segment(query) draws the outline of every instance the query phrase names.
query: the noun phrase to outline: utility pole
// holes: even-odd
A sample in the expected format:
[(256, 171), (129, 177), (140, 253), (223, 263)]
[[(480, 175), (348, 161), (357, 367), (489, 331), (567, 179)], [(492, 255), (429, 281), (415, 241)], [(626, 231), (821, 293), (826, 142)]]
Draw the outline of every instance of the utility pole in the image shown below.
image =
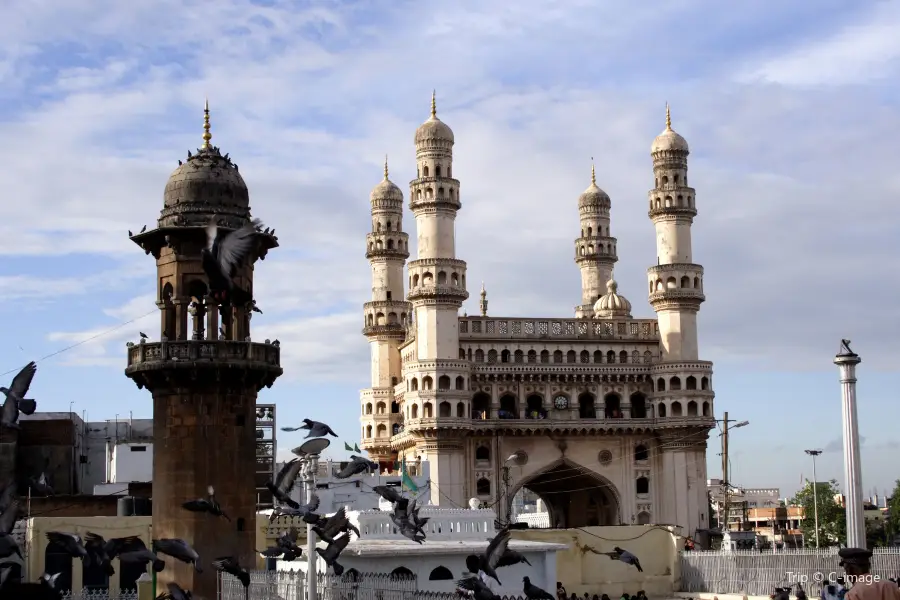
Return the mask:
[(743, 421), (739, 422), (729, 419), (729, 413), (724, 411), (723, 419), (717, 420), (723, 424), (722, 432), (720, 436), (722, 439), (722, 474), (724, 522), (720, 524), (720, 528), (723, 532), (729, 529), (730, 491), (731, 486), (729, 478), (729, 461), (728, 456), (729, 448), (728, 444), (729, 428), (729, 423), (737, 422), (731, 429), (743, 427), (749, 425), (749, 421)]
[(813, 483), (814, 515), (815, 538), (816, 548), (819, 549), (819, 519), (818, 512), (817, 489), (816, 458), (817, 457), (822, 454), (823, 450), (817, 449), (808, 449), (804, 452), (811, 456), (813, 461)]
[[(316, 476), (318, 469), (318, 463), (320, 455), (330, 444), (330, 440), (326, 438), (312, 438), (293, 451), (294, 454), (300, 456), (303, 463), (302, 473), (305, 490), (305, 502), (309, 503), (315, 493), (316, 485)], [(306, 600), (317, 600), (317, 566), (318, 556), (316, 552), (316, 536), (313, 530), (313, 525), (307, 523), (307, 571), (306, 575), (307, 591)]]

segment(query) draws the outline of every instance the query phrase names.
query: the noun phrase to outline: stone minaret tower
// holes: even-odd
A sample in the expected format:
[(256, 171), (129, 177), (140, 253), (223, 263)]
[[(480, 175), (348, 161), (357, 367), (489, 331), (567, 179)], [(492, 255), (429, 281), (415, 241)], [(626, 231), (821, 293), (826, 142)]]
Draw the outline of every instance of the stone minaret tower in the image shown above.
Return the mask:
[[(164, 190), (164, 204), (156, 228), (133, 236), (132, 241), (157, 260), (157, 305), (161, 311), (158, 340), (129, 345), (125, 375), (152, 393), (154, 428), (152, 525), (154, 538), (181, 538), (191, 543), (204, 560), (202, 575), (190, 566), (170, 559), (158, 578), (158, 588), (173, 580), (199, 597), (212, 598), (217, 595), (216, 572), (207, 566), (210, 558), (231, 554), (250, 566), (256, 561), (256, 400), (259, 389), (271, 386), (282, 372), (278, 343), (251, 343), (249, 307), (235, 307), (221, 313), (208, 297), (208, 285), (201, 263), (201, 248), (206, 244), (205, 227), (214, 216), (221, 230), (236, 229), (250, 222), (249, 193), (236, 165), (210, 142), (209, 111), (206, 106), (203, 145), (172, 173)], [(231, 518), (231, 522), (183, 510), (181, 503), (206, 496), (209, 485), (214, 486), (216, 496)], [(278, 245), (275, 237), (260, 233), (257, 250), (235, 278), (244, 289), (252, 291), (254, 262)]]
[(590, 185), (579, 197), (578, 205), (580, 217), (581, 236), (575, 240), (576, 260), (581, 272), (582, 286), (582, 302), (576, 309), (576, 318), (591, 318), (594, 314), (594, 304), (605, 292), (607, 282), (611, 280), (614, 266), (617, 261), (616, 246), (616, 238), (610, 236), (610, 215), (611, 201), (607, 193), (597, 186), (595, 169), (592, 164)]
[(429, 461), (432, 503), (445, 505), (450, 502), (463, 507), (473, 491), (466, 479), (465, 443), (458, 423), (469, 416), (469, 363), (459, 358), (458, 310), (468, 297), (466, 289), (466, 263), (455, 256), (455, 217), (460, 208), (459, 181), (452, 177), (452, 150), (455, 135), (438, 117), (433, 95), (430, 118), (418, 128), (415, 134), (417, 176), (410, 184), (410, 207), (416, 218), (418, 257), (408, 265), (410, 284), (408, 299), (412, 304), (415, 317), (415, 359), (405, 364), (407, 378), (414, 376), (421, 382), (418, 390), (410, 390), (405, 393), (406, 430), (424, 439), (415, 449), (422, 458)]
[(371, 354), (371, 387), (361, 392), (362, 449), (366, 450), (372, 459), (381, 463), (382, 470), (388, 468), (393, 459), (389, 438), (402, 420), (401, 408), (393, 400), (394, 387), (402, 379), (399, 346), (405, 339), (411, 308), (404, 298), (404, 266), (409, 255), (407, 234), (402, 227), (403, 205), (403, 193), (389, 178), (387, 160), (385, 160), (384, 179), (371, 191), (372, 230), (367, 236), (366, 257), (370, 260), (372, 276), (372, 298), (364, 305), (365, 323), (363, 332), (370, 342)]
[(670, 112), (667, 105), (666, 128), (654, 141), (651, 152), (656, 187), (649, 192), (650, 204), (649, 215), (656, 229), (657, 265), (648, 269), (650, 303), (658, 315), (663, 362), (698, 361), (697, 313), (704, 299), (702, 282), (703, 267), (692, 262), (691, 226), (697, 213), (695, 205), (695, 190), (688, 186), (687, 174), (689, 149), (686, 140), (671, 128)]
[[(672, 129), (669, 109), (667, 105), (665, 130), (655, 138), (651, 148), (655, 185), (649, 193), (649, 215), (656, 229), (657, 264), (648, 269), (649, 302), (657, 314), (660, 340), (660, 361), (653, 367), (654, 399), (668, 401), (672, 414), (656, 416), (682, 418), (683, 427), (669, 429), (659, 436), (662, 480), (660, 487), (671, 500), (661, 503), (655, 516), (658, 522), (683, 522), (687, 531), (708, 527), (706, 480), (706, 440), (713, 421), (712, 364), (698, 359), (697, 313), (703, 300), (703, 268), (692, 261), (691, 226), (696, 215), (695, 190), (688, 186), (688, 145), (685, 139)], [(709, 412), (704, 414), (697, 408), (708, 400)]]

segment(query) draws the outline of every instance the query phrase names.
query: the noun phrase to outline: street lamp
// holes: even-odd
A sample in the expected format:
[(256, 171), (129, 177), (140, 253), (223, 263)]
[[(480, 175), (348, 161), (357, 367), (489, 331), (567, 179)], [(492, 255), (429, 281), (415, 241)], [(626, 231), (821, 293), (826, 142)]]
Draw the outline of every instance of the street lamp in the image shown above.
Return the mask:
[[(303, 473), (306, 492), (305, 502), (309, 503), (315, 492), (315, 479), (318, 468), (319, 454), (330, 446), (330, 440), (326, 438), (315, 438), (309, 440), (291, 452), (299, 456), (304, 463)], [(307, 523), (307, 600), (315, 600), (317, 596), (317, 579), (316, 574), (317, 560), (315, 536), (312, 524)]]
[(819, 520), (818, 513), (817, 490), (816, 458), (816, 457), (822, 454), (823, 450), (819, 449), (806, 449), (805, 453), (811, 456), (813, 461), (813, 483), (814, 507), (814, 516), (815, 538), (816, 548), (819, 549)]

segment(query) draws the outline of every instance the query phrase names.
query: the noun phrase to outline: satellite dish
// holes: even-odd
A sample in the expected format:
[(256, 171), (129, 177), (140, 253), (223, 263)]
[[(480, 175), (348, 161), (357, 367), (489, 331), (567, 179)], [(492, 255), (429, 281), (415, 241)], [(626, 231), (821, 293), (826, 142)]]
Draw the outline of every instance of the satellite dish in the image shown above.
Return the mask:
[(309, 440), (301, 445), (298, 449), (302, 454), (317, 455), (330, 446), (330, 440), (326, 438), (315, 438)]

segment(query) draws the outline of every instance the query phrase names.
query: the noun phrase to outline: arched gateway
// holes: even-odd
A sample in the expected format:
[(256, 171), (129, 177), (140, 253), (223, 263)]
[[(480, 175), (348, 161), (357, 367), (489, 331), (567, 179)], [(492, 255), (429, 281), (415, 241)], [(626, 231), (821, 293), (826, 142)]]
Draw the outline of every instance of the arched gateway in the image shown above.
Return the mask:
[(583, 466), (564, 458), (552, 463), (532, 474), (510, 483), (510, 490), (504, 508), (504, 514), (510, 514), (512, 510), (512, 502), (520, 490), (527, 489), (536, 495), (541, 499), (548, 514), (550, 527), (581, 527), (618, 525), (622, 522), (620, 508), (620, 497), (616, 486), (605, 477)]

